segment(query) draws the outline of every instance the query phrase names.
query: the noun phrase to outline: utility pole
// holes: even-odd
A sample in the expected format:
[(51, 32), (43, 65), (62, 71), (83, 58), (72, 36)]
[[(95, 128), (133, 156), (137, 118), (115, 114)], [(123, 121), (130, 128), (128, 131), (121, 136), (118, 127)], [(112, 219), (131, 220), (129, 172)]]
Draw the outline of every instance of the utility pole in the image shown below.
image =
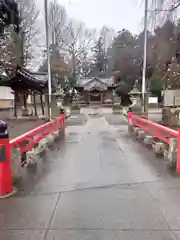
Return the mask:
[(147, 27), (148, 9), (148, 0), (145, 0), (144, 15), (144, 49), (143, 62), (142, 79), (142, 94), (143, 110), (142, 108), (143, 112), (143, 113), (148, 114), (148, 97), (149, 97), (147, 92), (146, 91), (146, 77), (147, 61), (147, 39), (148, 35), (147, 37), (148, 31)]
[(55, 21), (54, 23), (55, 19), (55, 13), (54, 15), (55, 8), (54, 10), (55, 6), (54, 7), (55, 3), (55, 0), (52, 4), (52, 6), (51, 13), (52, 15), (51, 22), (52, 20), (51, 24), (51, 28), (52, 42), (52, 46), (54, 49), (54, 44), (56, 44), (56, 40), (55, 27)]
[(45, 20), (45, 24), (46, 40), (46, 53), (48, 64), (48, 116), (50, 120), (52, 116), (51, 111), (51, 103), (52, 95), (51, 74), (51, 61), (50, 57), (49, 40), (49, 28), (48, 24), (49, 26), (48, 17), (48, 0), (44, 0), (44, 6)]

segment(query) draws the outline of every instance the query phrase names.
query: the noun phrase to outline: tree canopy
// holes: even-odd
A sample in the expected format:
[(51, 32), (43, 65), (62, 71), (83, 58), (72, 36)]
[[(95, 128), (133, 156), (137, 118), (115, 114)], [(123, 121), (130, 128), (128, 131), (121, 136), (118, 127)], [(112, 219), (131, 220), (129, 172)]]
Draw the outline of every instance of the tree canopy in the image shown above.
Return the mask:
[[(66, 9), (55, 0), (49, 4), (49, 10), (48, 14), (51, 45), (51, 61), (53, 74), (64, 76), (68, 74), (71, 76), (81, 75), (86, 76), (96, 68), (107, 73), (115, 74), (116, 83), (119, 83), (117, 90), (118, 93), (126, 92), (132, 89), (135, 81), (138, 80), (138, 86), (141, 91), (142, 68), (144, 45), (144, 31), (136, 35), (132, 34), (129, 30), (123, 29), (115, 33), (114, 29), (103, 25), (101, 30), (93, 29), (88, 28), (83, 22), (72, 19), (67, 14)], [(175, 23), (169, 19), (157, 26), (153, 31), (148, 31), (147, 60), (147, 72), (146, 76), (147, 82), (147, 88), (154, 92), (166, 87), (175, 88), (180, 87), (179, 78), (180, 71), (178, 65), (180, 62), (180, 26), (179, 22)], [(10, 64), (14, 69), (18, 64), (28, 66), (33, 58), (33, 53), (36, 37), (39, 33), (39, 29), (37, 25), (38, 12), (34, 3), (30, 4), (28, 0), (19, 0), (20, 5), (19, 9), (21, 18), (19, 24), (20, 28), (15, 30), (14, 32), (9, 29), (0, 42), (1, 49), (0, 50), (1, 56), (0, 65), (7, 69)], [(47, 59), (45, 59), (40, 69), (47, 72)], [(20, 34), (14, 34), (17, 30)], [(172, 61), (173, 57), (177, 61)]]
[[(155, 32), (148, 32), (147, 57), (147, 71), (146, 75), (147, 83), (147, 87), (151, 90), (155, 91), (159, 90), (163, 87), (165, 82), (169, 85), (168, 86), (180, 87), (180, 83), (178, 83), (177, 78), (180, 72), (177, 66), (179, 57), (178, 53), (180, 48), (180, 38), (178, 34), (180, 23), (176, 24), (169, 20), (167, 20), (163, 25), (156, 27)], [(108, 62), (111, 66), (112, 70), (120, 72), (119, 73), (121, 81), (125, 81), (128, 86), (128, 88), (132, 88), (133, 84), (137, 78), (139, 81), (139, 87), (141, 87), (142, 71), (143, 54), (144, 44), (144, 33), (142, 32), (138, 35), (134, 35), (127, 30), (123, 29), (122, 31), (119, 31), (113, 42), (109, 47), (109, 55), (111, 56), (112, 62)], [(173, 72), (177, 72), (176, 80), (172, 80), (176, 77), (171, 73)], [(172, 62), (173, 56), (177, 61)], [(161, 80), (162, 78), (167, 80), (162, 82)], [(176, 81), (176, 84), (173, 84), (172, 81)], [(119, 86), (119, 92), (121, 86)]]

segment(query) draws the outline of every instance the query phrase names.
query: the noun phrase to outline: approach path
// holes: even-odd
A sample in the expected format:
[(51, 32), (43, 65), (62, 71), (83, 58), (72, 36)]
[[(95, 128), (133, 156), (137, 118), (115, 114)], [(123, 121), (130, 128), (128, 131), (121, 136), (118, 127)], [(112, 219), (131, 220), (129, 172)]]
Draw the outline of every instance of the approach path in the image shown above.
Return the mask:
[(56, 145), (59, 147), (48, 152), (46, 158), (36, 171), (36, 173), (32, 171), (18, 195), (9, 199), (0, 201), (0, 239), (5, 240), (119, 240), (180, 240), (180, 178), (169, 171), (166, 164), (163, 160), (155, 158), (152, 152), (134, 140), (128, 135), (126, 121), (123, 116), (97, 111), (98, 115), (86, 115), (88, 114), (72, 115), (67, 124), (65, 139)]

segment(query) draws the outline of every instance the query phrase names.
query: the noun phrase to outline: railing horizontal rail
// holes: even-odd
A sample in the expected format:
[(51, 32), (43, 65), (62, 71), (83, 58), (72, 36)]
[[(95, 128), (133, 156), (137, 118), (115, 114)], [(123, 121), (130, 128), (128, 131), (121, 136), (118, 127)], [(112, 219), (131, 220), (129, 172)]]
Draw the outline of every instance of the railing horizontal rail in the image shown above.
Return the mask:
[(30, 150), (39, 142), (48, 135), (60, 129), (60, 127), (64, 128), (64, 114), (61, 114), (59, 117), (33, 129), (11, 140), (9, 140), (9, 138), (7, 128), (7, 124), (1, 120), (0, 125), (0, 131), (1, 129), (0, 137), (1, 135), (0, 142), (0, 198), (6, 196), (7, 196), (13, 192), (12, 185), (11, 161), (11, 155), (10, 151), (12, 147), (16, 146), (20, 149), (21, 153), (22, 160), (24, 161), (24, 153)]
[(141, 128), (154, 136), (160, 139), (160, 140), (169, 144), (170, 138), (174, 137), (178, 137), (178, 131), (172, 129), (156, 123), (150, 121), (146, 119), (140, 117), (133, 114), (132, 113), (131, 121), (132, 119), (132, 124), (136, 126)]
[[(62, 115), (57, 118), (40, 126), (21, 135), (11, 140), (10, 141), (10, 147), (12, 147), (16, 145), (18, 145), (22, 153), (23, 152), (30, 150), (33, 146), (35, 144), (36, 144), (48, 135), (59, 128), (59, 123), (63, 121), (64, 121), (64, 115)], [(28, 143), (23, 148), (22, 144), (24, 141), (28, 141)], [(38, 136), (38, 137), (35, 136), (39, 135)]]
[[(148, 120), (139, 116), (136, 115), (131, 112), (129, 112), (128, 115), (128, 127), (130, 127), (130, 125), (137, 127), (138, 127), (156, 138), (165, 143), (170, 144), (170, 140), (173, 138), (178, 138), (177, 151), (176, 172), (180, 172), (180, 128), (179, 130), (175, 130), (159, 124)], [(155, 139), (152, 143), (152, 144), (154, 143), (155, 145)]]

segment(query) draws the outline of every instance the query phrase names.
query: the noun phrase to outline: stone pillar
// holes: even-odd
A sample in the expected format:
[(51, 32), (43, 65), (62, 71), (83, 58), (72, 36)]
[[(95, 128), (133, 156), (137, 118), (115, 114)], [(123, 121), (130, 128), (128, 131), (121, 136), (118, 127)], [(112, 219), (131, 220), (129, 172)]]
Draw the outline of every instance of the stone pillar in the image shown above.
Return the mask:
[(167, 158), (168, 156), (168, 159), (170, 167), (176, 167), (177, 154), (178, 140), (177, 138), (171, 138), (170, 141), (168, 154)]
[(103, 104), (103, 94), (105, 93), (101, 92), (101, 104)]
[(90, 105), (90, 99), (91, 101), (90, 96), (90, 92), (88, 92), (88, 102)]

